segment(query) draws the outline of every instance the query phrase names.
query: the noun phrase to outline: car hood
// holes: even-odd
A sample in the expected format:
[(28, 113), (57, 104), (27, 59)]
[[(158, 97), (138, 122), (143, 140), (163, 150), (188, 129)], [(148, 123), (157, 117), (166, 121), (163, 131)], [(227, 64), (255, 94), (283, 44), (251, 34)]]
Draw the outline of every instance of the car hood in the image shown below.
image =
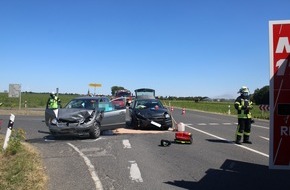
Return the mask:
[(149, 108), (145, 109), (138, 109), (134, 111), (137, 113), (135, 114), (140, 115), (146, 118), (159, 117), (163, 117), (164, 113), (169, 111), (167, 111), (167, 109), (162, 108), (156, 109), (152, 108)]
[(59, 109), (58, 115), (58, 119), (62, 121), (75, 122), (83, 121), (87, 118), (91, 116), (94, 110), (72, 109)]
[[(62, 108), (57, 110), (47, 109), (46, 108), (45, 114), (46, 124), (48, 125), (49, 120), (52, 119), (56, 118), (56, 112), (57, 114), (57, 118), (59, 121), (68, 122), (81, 122), (85, 121), (88, 117), (92, 117), (94, 116), (98, 113), (95, 113), (95, 115), (92, 115), (94, 111), (95, 110), (81, 109), (68, 109)], [(102, 117), (98, 117), (98, 120), (101, 120)]]

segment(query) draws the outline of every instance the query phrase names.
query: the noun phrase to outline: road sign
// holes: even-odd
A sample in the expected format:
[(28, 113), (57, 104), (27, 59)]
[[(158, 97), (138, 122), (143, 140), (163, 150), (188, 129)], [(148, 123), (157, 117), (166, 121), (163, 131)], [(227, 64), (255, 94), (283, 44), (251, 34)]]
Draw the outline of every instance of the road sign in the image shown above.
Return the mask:
[(259, 108), (261, 111), (269, 111), (269, 105), (260, 105)]
[(101, 87), (102, 85), (98, 83), (90, 83), (89, 85), (90, 87), (94, 87), (94, 96), (96, 93), (96, 87)]
[(89, 86), (92, 87), (96, 88), (97, 87), (101, 87), (103, 85), (96, 83), (90, 83)]
[(8, 97), (15, 98), (19, 98), (21, 94), (21, 85), (19, 84), (9, 84), (9, 90)]
[(269, 39), (270, 61), (270, 152), (269, 167), (272, 169), (290, 169), (290, 100), (290, 66), (289, 62), (290, 58), (290, 20), (284, 20), (280, 21), (269, 21)]

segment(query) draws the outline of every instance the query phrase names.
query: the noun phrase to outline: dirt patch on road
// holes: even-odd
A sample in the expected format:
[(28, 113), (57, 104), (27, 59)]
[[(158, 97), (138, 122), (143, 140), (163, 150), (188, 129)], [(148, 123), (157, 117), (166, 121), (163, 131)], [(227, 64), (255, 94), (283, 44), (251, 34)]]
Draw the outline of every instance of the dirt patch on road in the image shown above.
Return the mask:
[(119, 128), (115, 130), (113, 130), (114, 135), (115, 134), (156, 134), (168, 132), (172, 132), (174, 130), (170, 129), (165, 131), (153, 130), (139, 130), (133, 129), (123, 128)]

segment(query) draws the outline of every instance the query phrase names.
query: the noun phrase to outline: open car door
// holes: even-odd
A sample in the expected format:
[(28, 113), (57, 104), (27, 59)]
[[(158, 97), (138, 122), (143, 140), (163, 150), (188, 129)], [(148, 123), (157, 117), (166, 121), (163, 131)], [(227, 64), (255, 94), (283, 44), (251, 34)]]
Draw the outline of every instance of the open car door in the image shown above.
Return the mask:
[(100, 126), (101, 131), (108, 130), (113, 130), (119, 128), (124, 128), (126, 125), (126, 109), (116, 109), (114, 105), (110, 102), (100, 102), (99, 105), (99, 110), (104, 112), (104, 116), (101, 122), (101, 128)]

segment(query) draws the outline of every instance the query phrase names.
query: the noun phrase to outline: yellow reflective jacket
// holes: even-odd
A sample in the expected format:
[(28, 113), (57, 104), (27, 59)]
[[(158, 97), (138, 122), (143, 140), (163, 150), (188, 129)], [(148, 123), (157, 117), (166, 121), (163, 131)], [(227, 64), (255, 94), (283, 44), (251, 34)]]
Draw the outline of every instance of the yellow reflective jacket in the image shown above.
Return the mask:
[(57, 109), (59, 104), (59, 99), (56, 95), (54, 98), (50, 98), (48, 102), (48, 108), (51, 109)]
[(252, 101), (251, 101), (248, 99), (246, 99), (241, 96), (239, 96), (235, 101), (234, 106), (237, 111), (238, 117), (239, 118), (250, 118), (252, 117), (251, 114), (250, 110), (253, 109), (253, 105)]

